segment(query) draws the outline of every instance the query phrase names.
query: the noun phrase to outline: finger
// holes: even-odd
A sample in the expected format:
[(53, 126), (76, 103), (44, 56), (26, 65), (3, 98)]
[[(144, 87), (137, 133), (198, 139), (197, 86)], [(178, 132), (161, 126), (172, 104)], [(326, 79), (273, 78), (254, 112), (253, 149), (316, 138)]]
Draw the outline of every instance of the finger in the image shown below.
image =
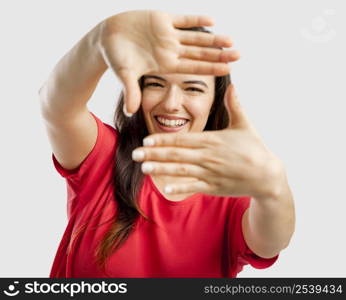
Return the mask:
[(192, 60), (190, 59), (180, 58), (176, 66), (174, 71), (172, 73), (195, 74), (208, 75), (221, 76), (226, 75), (230, 73), (230, 67), (227, 63), (207, 62)]
[(141, 96), (137, 94), (140, 93), (140, 87), (137, 88), (134, 82), (135, 77), (132, 73), (131, 70), (127, 69), (117, 70), (115, 62), (117, 60), (116, 55), (116, 51), (114, 50), (114, 46), (117, 41), (111, 38), (105, 46), (100, 48), (103, 53), (103, 57), (107, 66), (111, 69), (115, 76), (119, 78), (122, 83), (124, 87), (124, 101), (123, 112), (127, 117), (131, 117), (137, 110), (140, 104)]
[(179, 147), (140, 147), (135, 149), (132, 153), (132, 159), (139, 162), (146, 160), (170, 162), (183, 162), (195, 164), (199, 164), (207, 159), (205, 157), (201, 152), (201, 150), (191, 149)]
[(151, 161), (147, 161), (141, 164), (141, 169), (144, 174), (161, 175), (177, 176), (186, 177), (191, 177), (205, 180), (209, 176), (211, 176), (211, 172), (197, 165), (190, 164), (184, 163), (162, 163)]
[(231, 47), (232, 45), (232, 41), (228, 36), (216, 35), (210, 33), (204, 32), (189, 31), (181, 30), (177, 30), (178, 40), (179, 38), (180, 44), (181, 43), (185, 45), (191, 45), (207, 47)]
[(228, 126), (228, 128), (245, 128), (249, 129), (256, 135), (260, 138), (260, 136), (256, 129), (248, 117), (245, 111), (241, 105), (240, 104), (235, 88), (233, 84), (230, 84), (227, 89), (225, 96), (224, 102), (227, 110), (230, 117), (228, 118), (231, 120)]
[(141, 98), (141, 92), (140, 88), (138, 84), (137, 76), (132, 72), (129, 70), (122, 70), (118, 72), (120, 79), (124, 85), (124, 105), (123, 110), (125, 115), (129, 117), (137, 111), (140, 106)]
[(207, 148), (211, 144), (216, 144), (218, 141), (216, 137), (214, 136), (212, 132), (205, 132), (207, 131), (201, 133), (197, 132), (182, 133), (176, 134), (172, 133), (166, 134), (153, 134), (148, 136), (144, 138), (143, 142), (143, 146), (170, 146), (190, 148)]
[(210, 194), (211, 190), (210, 185), (206, 182), (202, 181), (198, 181), (186, 184), (181, 184), (177, 185), (169, 184), (164, 187), (164, 193), (169, 194), (178, 194), (197, 193), (201, 193)]
[(180, 52), (178, 56), (195, 60), (209, 61), (216, 62), (225, 62), (225, 63), (233, 61), (239, 59), (239, 55), (237, 51), (227, 51), (219, 49), (208, 48), (189, 46), (185, 46), (180, 48)]
[(246, 114), (244, 110), (241, 106), (239, 101), (238, 96), (235, 90), (234, 84), (230, 84), (228, 88), (229, 89), (227, 93), (226, 94), (228, 98), (227, 105), (228, 109), (230, 110), (230, 114), (232, 119), (232, 127), (250, 127), (251, 123)]
[(210, 26), (214, 25), (214, 23), (213, 19), (207, 16), (203, 16), (187, 15), (184, 16), (180, 15), (173, 15), (173, 24), (175, 27), (186, 28), (204, 26)]

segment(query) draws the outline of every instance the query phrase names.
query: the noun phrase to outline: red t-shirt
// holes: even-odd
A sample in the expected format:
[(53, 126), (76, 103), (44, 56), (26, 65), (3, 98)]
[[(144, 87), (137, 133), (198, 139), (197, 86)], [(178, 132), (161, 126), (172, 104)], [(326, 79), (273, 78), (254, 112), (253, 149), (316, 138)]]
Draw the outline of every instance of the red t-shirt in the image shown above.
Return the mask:
[[(99, 269), (94, 260), (94, 251), (104, 234), (110, 227), (111, 222), (105, 222), (115, 218), (117, 204), (114, 199), (112, 184), (112, 172), (117, 142), (117, 131), (111, 126), (103, 122), (92, 113), (97, 123), (98, 135), (95, 146), (78, 168), (71, 170), (64, 169), (52, 154), (53, 164), (62, 177), (66, 178), (67, 188), (67, 208), (68, 224), (61, 241), (50, 274), (50, 278), (122, 277), (236, 277), (246, 263), (260, 269), (269, 267), (277, 260), (278, 256), (268, 259), (257, 256), (249, 249), (244, 240), (241, 225), (242, 215), (249, 206), (251, 197), (222, 197), (197, 193), (179, 202), (169, 200), (161, 194), (149, 175), (145, 175), (138, 202), (145, 215), (156, 221), (157, 225), (148, 222), (140, 216), (134, 229), (121, 248), (114, 252), (106, 264), (105, 274)], [(80, 227), (87, 221), (86, 227)]]

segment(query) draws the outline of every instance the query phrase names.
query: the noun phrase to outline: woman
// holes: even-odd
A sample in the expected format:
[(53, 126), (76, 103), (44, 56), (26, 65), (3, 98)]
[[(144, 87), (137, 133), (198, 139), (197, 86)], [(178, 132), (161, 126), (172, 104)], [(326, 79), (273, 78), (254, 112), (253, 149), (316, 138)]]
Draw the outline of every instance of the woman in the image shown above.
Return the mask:
[[(258, 268), (267, 268), (276, 261), (281, 250), (287, 247), (294, 230), (294, 205), (282, 163), (264, 144), (240, 106), (230, 81), (228, 63), (239, 59), (237, 52), (221, 49), (232, 45), (228, 37), (216, 36), (202, 28), (213, 23), (208, 17), (177, 16), (157, 11), (130, 11), (113, 16), (100, 23), (61, 59), (40, 91), (42, 112), (53, 151), (52, 158), (57, 171), (67, 180), (69, 221), (55, 258), (50, 277), (236, 277), (246, 263)], [(96, 87), (98, 81), (108, 67), (112, 69), (125, 86), (115, 113), (115, 129), (102, 121), (87, 109), (86, 104)]]

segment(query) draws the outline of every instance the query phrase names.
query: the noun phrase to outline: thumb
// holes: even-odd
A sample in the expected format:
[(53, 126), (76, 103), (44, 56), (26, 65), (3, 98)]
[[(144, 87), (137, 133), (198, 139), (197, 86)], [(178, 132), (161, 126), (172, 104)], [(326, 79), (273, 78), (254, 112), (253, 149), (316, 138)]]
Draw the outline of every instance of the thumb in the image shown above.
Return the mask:
[(123, 84), (124, 88), (124, 103), (123, 110), (124, 114), (128, 117), (130, 117), (135, 113), (136, 113), (140, 106), (141, 102), (141, 91), (139, 86), (137, 77), (133, 72), (129, 71), (120, 71), (119, 73), (119, 77)]
[(240, 104), (235, 88), (233, 84), (230, 84), (227, 88), (224, 101), (227, 109), (230, 122), (229, 123), (228, 128), (241, 127), (247, 127), (251, 124), (250, 123), (245, 114)]

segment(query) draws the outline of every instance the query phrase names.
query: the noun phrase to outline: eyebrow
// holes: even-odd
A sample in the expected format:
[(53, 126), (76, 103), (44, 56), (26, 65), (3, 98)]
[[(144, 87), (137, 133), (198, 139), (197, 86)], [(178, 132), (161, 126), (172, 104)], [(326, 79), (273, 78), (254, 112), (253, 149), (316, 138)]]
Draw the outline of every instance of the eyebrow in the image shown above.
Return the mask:
[[(207, 89), (208, 87), (208, 86), (204, 81), (196, 80), (189, 80), (187, 81), (182, 82), (184, 83), (195, 84), (199, 84), (205, 86)], [(144, 75), (144, 80), (147, 79), (153, 78), (156, 79), (166, 82), (167, 81), (163, 78), (158, 76), (152, 75)]]

